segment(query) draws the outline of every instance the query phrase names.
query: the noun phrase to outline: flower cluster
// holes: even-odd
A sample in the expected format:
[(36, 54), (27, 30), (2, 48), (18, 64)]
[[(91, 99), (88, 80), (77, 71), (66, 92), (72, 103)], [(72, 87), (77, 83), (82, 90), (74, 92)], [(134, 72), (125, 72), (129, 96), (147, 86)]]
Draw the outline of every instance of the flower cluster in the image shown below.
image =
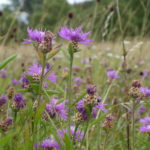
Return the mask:
[[(59, 103), (59, 100), (57, 98), (53, 98), (53, 100), (52, 98), (49, 104), (46, 104), (46, 108), (45, 109), (47, 113), (48, 113), (51, 118), (57, 117), (56, 118), (56, 119), (60, 119), (60, 118), (64, 120), (67, 120), (67, 107), (65, 105), (66, 102)], [(43, 117), (43, 119), (48, 120), (48, 118), (46, 114), (44, 112)]]
[(7, 131), (8, 129), (12, 124), (13, 119), (10, 117), (9, 117), (5, 119), (1, 122), (0, 123), (0, 129), (4, 130), (2, 131)]
[(19, 110), (24, 108), (25, 106), (25, 101), (21, 93), (16, 93), (14, 96), (13, 108), (16, 110)]
[(97, 109), (98, 111), (99, 109), (104, 112), (108, 111), (103, 107), (107, 104), (103, 104), (99, 96), (96, 95), (96, 86), (90, 85), (87, 89), (87, 95), (82, 99), (78, 102), (76, 104), (76, 108), (78, 112), (75, 115), (75, 120), (78, 122), (86, 121), (87, 120), (91, 118), (91, 117), (96, 118), (97, 113)]

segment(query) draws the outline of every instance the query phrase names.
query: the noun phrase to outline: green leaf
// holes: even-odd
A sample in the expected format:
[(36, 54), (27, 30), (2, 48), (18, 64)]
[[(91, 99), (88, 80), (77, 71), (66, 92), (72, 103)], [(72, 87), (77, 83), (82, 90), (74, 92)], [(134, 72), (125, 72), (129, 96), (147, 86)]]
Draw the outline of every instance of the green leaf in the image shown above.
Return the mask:
[(46, 91), (48, 95), (61, 94), (62, 92), (61, 91), (51, 90), (46, 90)]
[(49, 54), (47, 58), (46, 59), (47, 61), (53, 57), (59, 52), (61, 51), (58, 49), (53, 49)]
[(20, 93), (25, 93), (30, 91), (27, 89), (18, 89), (17, 92)]
[(7, 58), (1, 63), (0, 64), (0, 71), (2, 69), (9, 63), (17, 57), (16, 53), (15, 55), (13, 55)]

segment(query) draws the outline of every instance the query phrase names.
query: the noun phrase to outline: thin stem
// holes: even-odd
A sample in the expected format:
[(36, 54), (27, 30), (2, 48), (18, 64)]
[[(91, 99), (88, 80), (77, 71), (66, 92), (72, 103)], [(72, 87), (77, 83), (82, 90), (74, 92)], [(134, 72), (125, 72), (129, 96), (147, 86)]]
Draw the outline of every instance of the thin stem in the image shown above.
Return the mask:
[(44, 55), (43, 54), (42, 67), (42, 71), (40, 79), (39, 92), (39, 102), (40, 104), (41, 95), (42, 91), (41, 93), (43, 85), (44, 73), (46, 60), (46, 56)]
[(135, 110), (135, 100), (133, 100), (132, 103), (132, 150), (134, 150), (135, 142), (135, 118), (134, 114)]
[(67, 88), (68, 93), (67, 94), (69, 102), (68, 105), (69, 103), (68, 116), (68, 123), (69, 127), (68, 128), (69, 132), (68, 130), (70, 137), (71, 135), (70, 131), (71, 119), (71, 106), (70, 108), (72, 101), (72, 68), (73, 64), (74, 52), (71, 54), (70, 55), (70, 60), (69, 64), (70, 62), (69, 66), (69, 70), (70, 70), (69, 74), (68, 87), (67, 86), (68, 90)]

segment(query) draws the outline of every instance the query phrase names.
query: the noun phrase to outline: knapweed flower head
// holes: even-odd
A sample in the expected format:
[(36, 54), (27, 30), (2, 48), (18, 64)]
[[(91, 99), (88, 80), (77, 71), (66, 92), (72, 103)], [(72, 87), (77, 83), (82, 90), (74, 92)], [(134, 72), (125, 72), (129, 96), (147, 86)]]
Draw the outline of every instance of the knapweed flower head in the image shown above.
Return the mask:
[(75, 86), (80, 86), (83, 82), (83, 81), (80, 77), (76, 77), (75, 76), (74, 81)]
[[(70, 127), (70, 132), (73, 138), (74, 135), (74, 139), (72, 140), (77, 141), (81, 141), (82, 140), (84, 136), (84, 132), (78, 129), (76, 130), (78, 131), (75, 131), (75, 127), (76, 126), (72, 125)], [(68, 134), (68, 130), (66, 129), (60, 129), (59, 128), (58, 133), (62, 138), (63, 139), (64, 139), (64, 135), (67, 134)]]
[(56, 119), (59, 119), (60, 118), (64, 120), (67, 120), (67, 108), (65, 104), (67, 102), (57, 103), (60, 101), (56, 98), (55, 98), (51, 99), (51, 100), (49, 104), (46, 104), (46, 109), (47, 113), (51, 116), (50, 117), (54, 118), (52, 117), (56, 117)]
[(21, 77), (21, 84), (22, 88), (28, 88), (29, 86), (30, 81), (28, 80), (25, 73), (23, 73)]
[(144, 112), (148, 109), (143, 105), (142, 104), (139, 108), (139, 114), (141, 114), (146, 113)]
[[(31, 75), (34, 81), (39, 81), (42, 73), (42, 66), (38, 64), (33, 64), (35, 65), (30, 66), (28, 70), (28, 75), (29, 73), (30, 77)], [(44, 75), (48, 72), (47, 68), (45, 68), (44, 71)]]
[(16, 93), (14, 96), (14, 101), (13, 108), (19, 110), (24, 108), (25, 106), (25, 101), (21, 93)]
[(10, 126), (12, 125), (13, 119), (10, 117), (5, 118), (3, 121), (0, 122), (0, 129), (4, 130), (2, 131), (7, 131)]
[(89, 45), (90, 42), (92, 42), (92, 40), (89, 40), (88, 37), (90, 33), (91, 32), (83, 33), (82, 28), (83, 27), (79, 27), (75, 29), (71, 28), (70, 29), (67, 27), (62, 27), (59, 33), (59, 35), (60, 37), (65, 39), (68, 40), (73, 41), (71, 42), (79, 43), (85, 45)]
[(41, 147), (45, 149), (46, 150), (54, 150), (52, 149), (60, 150), (60, 147), (58, 143), (57, 144), (57, 140), (56, 142), (53, 138), (47, 138), (43, 140), (41, 144)]
[(0, 106), (1, 106), (7, 103), (7, 96), (3, 95), (0, 97)]
[(87, 88), (87, 93), (90, 95), (94, 95), (96, 92), (96, 86), (94, 85), (89, 85)]
[(11, 81), (13, 85), (17, 85), (20, 84), (20, 81), (16, 79), (14, 79)]
[(146, 97), (150, 97), (150, 89), (143, 87), (141, 87), (140, 90), (141, 94), (142, 92)]
[(4, 79), (7, 77), (7, 73), (6, 70), (2, 69), (1, 71), (0, 69), (0, 77)]
[(92, 118), (96, 118), (97, 114), (97, 111), (100, 110), (104, 112), (107, 112), (107, 109), (104, 107), (108, 104), (103, 104), (99, 97), (97, 97), (97, 104), (93, 105), (93, 107), (88, 105), (87, 106), (87, 102), (84, 98), (80, 100), (80, 101), (76, 103), (76, 108), (78, 112), (76, 113), (75, 117), (75, 121), (80, 122), (86, 121), (87, 120), (91, 118), (92, 115)]
[(116, 74), (118, 73), (114, 70), (111, 69), (107, 71), (107, 77), (111, 79), (118, 79), (120, 77)]
[(52, 82), (52, 83), (56, 83), (57, 81), (57, 75), (54, 74), (56, 73), (51, 72), (48, 77), (48, 80)]
[(40, 42), (44, 41), (45, 34), (46, 33), (41, 30), (33, 29), (35, 30), (28, 28), (27, 27), (27, 31), (29, 39), (25, 39), (24, 42), (24, 44), (29, 44), (33, 42), (42, 43)]
[(150, 130), (150, 117), (145, 117), (145, 118), (140, 120), (140, 122), (142, 125), (140, 128), (140, 132), (148, 132), (149, 134)]
[[(41, 75), (42, 71), (42, 66), (38, 64), (33, 64), (35, 65), (30, 66), (28, 70), (28, 73), (31, 77), (32, 76), (36, 75), (34, 74)], [(47, 69), (45, 69), (44, 72), (44, 74), (47, 73)]]

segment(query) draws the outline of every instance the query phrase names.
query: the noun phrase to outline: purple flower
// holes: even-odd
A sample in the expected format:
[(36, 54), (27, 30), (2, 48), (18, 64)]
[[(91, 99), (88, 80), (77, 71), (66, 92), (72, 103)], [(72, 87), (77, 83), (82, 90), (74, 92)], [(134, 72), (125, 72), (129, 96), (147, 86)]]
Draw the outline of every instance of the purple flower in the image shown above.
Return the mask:
[(24, 99), (21, 93), (18, 93), (14, 95), (15, 107), (20, 110), (21, 108), (22, 110), (25, 106), (25, 104)]
[(44, 88), (48, 88), (48, 85), (46, 81), (44, 81), (43, 86)]
[(140, 88), (140, 92), (146, 95), (146, 97), (150, 97), (150, 89), (142, 87)]
[(9, 117), (5, 119), (5, 124), (8, 126), (12, 124), (13, 119), (10, 117)]
[(38, 42), (39, 43), (43, 41), (45, 36), (45, 32), (44, 32), (40, 30), (36, 30), (38, 29), (33, 30), (28, 28), (27, 30), (29, 39), (25, 39), (24, 42), (24, 44), (29, 44), (33, 42)]
[(59, 144), (53, 139), (51, 138), (47, 138), (43, 140), (41, 144), (42, 148), (49, 150), (50, 150), (54, 148), (58, 150), (60, 149), (60, 148)]
[[(76, 108), (78, 111), (79, 112), (83, 115), (83, 118), (85, 121), (88, 120), (89, 114), (87, 113), (89, 113), (86, 108), (84, 102), (85, 104), (84, 99), (85, 98), (82, 99), (78, 102), (76, 104)], [(99, 96), (98, 98), (98, 104), (94, 107), (92, 109), (91, 113), (94, 119), (95, 117), (96, 119), (97, 111), (98, 110), (100, 109), (101, 111), (105, 112), (108, 110), (104, 108), (106, 107), (103, 107), (107, 105), (108, 104), (104, 104), (99, 100)]]
[(111, 79), (116, 79), (120, 77), (118, 76), (116, 71), (114, 70), (108, 70), (107, 73), (107, 77)]
[(29, 84), (30, 83), (28, 79), (27, 80), (26, 76), (24, 72), (21, 77), (22, 87), (22, 88), (26, 88)]
[(7, 103), (7, 97), (4, 95), (3, 94), (0, 98), (0, 106), (1, 106)]
[(150, 117), (145, 117), (145, 118), (140, 120), (140, 123), (144, 125), (140, 127), (140, 132), (150, 132)]
[(14, 79), (11, 81), (13, 85), (17, 85), (20, 84), (20, 81), (16, 80), (18, 79)]
[(4, 79), (5, 77), (6, 79), (7, 75), (6, 70), (2, 69), (1, 71), (0, 69), (0, 77)]
[(48, 79), (49, 80), (53, 83), (56, 83), (57, 81), (57, 75), (54, 75), (56, 74), (52, 72), (52, 73), (49, 74)]
[(46, 110), (51, 117), (55, 117), (56, 115), (57, 119), (59, 118), (62, 118), (63, 120), (67, 120), (67, 109), (65, 105), (65, 102), (59, 103), (58, 104), (58, 99), (57, 98), (53, 98), (53, 100), (52, 98), (49, 104), (46, 104)]
[(70, 41), (79, 43), (85, 45), (89, 45), (90, 42), (92, 42), (92, 40), (89, 40), (87, 39), (89, 34), (90, 34), (90, 32), (84, 33), (82, 31), (82, 27), (79, 27), (75, 29), (70, 28), (72, 29), (70, 29), (66, 27), (62, 27), (59, 33), (59, 35), (62, 39), (63, 38), (67, 40), (71, 40)]
[[(70, 132), (74, 137), (74, 133), (75, 135), (74, 140), (77, 141), (81, 141), (82, 140), (84, 136), (84, 132), (78, 129), (77, 130), (75, 134), (75, 126), (72, 125), (70, 128)], [(68, 130), (66, 129), (64, 129), (60, 130), (59, 128), (58, 133), (62, 138), (63, 139), (65, 134), (68, 134)]]
[(141, 105), (139, 109), (139, 113), (142, 114), (146, 111), (146, 107), (143, 105)]
[(87, 88), (87, 93), (90, 95), (94, 95), (96, 92), (96, 86), (94, 85), (89, 85)]
[(74, 77), (74, 81), (76, 86), (80, 86), (82, 83), (83, 82), (81, 78), (80, 77), (76, 77), (75, 79)]

